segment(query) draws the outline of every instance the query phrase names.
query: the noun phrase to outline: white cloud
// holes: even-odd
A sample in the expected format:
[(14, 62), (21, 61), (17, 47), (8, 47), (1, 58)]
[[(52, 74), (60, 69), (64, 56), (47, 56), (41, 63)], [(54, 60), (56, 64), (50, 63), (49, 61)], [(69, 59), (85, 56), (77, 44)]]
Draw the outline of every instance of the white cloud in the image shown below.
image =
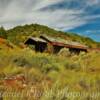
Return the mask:
[(50, 6), (50, 5), (58, 3), (63, 1), (65, 0), (36, 0), (38, 1), (36, 5), (35, 6), (34, 8), (33, 6), (33, 10), (37, 10), (42, 8), (45, 7)]
[[(7, 3), (6, 5), (9, 5), (6, 7), (5, 10), (4, 7), (0, 7), (0, 11), (2, 11), (1, 15), (0, 16), (0, 25), (4, 25), (6, 28), (10, 28), (17, 25), (31, 23), (37, 23), (50, 26), (50, 27), (62, 30), (67, 30), (77, 27), (86, 23), (87, 23), (87, 21), (90, 16), (80, 17), (79, 15), (83, 14), (85, 13), (83, 9), (79, 9), (77, 10), (69, 8), (71, 9), (57, 9), (51, 12), (52, 11), (46, 10), (48, 11), (42, 11), (38, 9), (41, 9), (48, 6), (59, 3), (63, 1), (66, 1), (64, 0), (10, 0), (8, 4), (8, 0), (5, 0), (6, 3), (7, 1)], [(2, 4), (2, 0), (0, 0), (0, 4)], [(97, 16), (93, 16), (92, 19), (96, 17)], [(70, 2), (70, 0), (66, 0), (69, 2)], [(91, 0), (86, 0), (89, 1)], [(3, 8), (4, 9), (4, 10), (3, 12)]]
[(90, 6), (96, 5), (100, 4), (100, 0), (87, 0), (87, 4)]

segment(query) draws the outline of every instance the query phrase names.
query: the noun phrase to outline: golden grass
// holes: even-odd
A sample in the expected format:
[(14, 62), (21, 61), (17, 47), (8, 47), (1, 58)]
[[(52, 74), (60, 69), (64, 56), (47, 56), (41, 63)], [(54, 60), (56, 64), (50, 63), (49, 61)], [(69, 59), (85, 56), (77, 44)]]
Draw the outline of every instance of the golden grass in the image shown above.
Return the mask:
[[(45, 97), (45, 95), (42, 95), (42, 97), (37, 99), (44, 100), (66, 100), (64, 96), (61, 98), (62, 97), (57, 97), (57, 95), (56, 93), (58, 89), (61, 90), (65, 88), (68, 88), (68, 91), (66, 92), (70, 93), (71, 91), (78, 92), (85, 92), (89, 94), (89, 93), (94, 92), (100, 92), (100, 51), (99, 53), (95, 52), (91, 52), (86, 54), (75, 55), (68, 57), (60, 55), (53, 55), (45, 53), (41, 54), (42, 53), (37, 53), (29, 49), (30, 48), (22, 49), (16, 48), (11, 50), (5, 49), (4, 48), (0, 50), (0, 78), (2, 79), (0, 85), (0, 93), (4, 88), (4, 92), (2, 93), (7, 93), (7, 91), (5, 91), (5, 87), (2, 83), (3, 79), (4, 78), (8, 76), (15, 76), (19, 74), (23, 74), (26, 78), (27, 84), (26, 83), (27, 87), (26, 88), (22, 90), (24, 95), (24, 97), (23, 98), (19, 97), (20, 98), (13, 98), (16, 100), (25, 100), (25, 95), (26, 97), (25, 91), (28, 89), (29, 92), (32, 85), (33, 87), (33, 83), (38, 84), (39, 84), (41, 88), (42, 88), (46, 87), (41, 85), (45, 78), (45, 82), (51, 81), (52, 87), (48, 88), (48, 89), (50, 93), (50, 89), (52, 89), (54, 94), (53, 93), (52, 97)], [(88, 98), (92, 100), (99, 100), (100, 95), (95, 98), (94, 98), (89, 95), (85, 97), (77, 97), (73, 99), (73, 98), (69, 97), (68, 96), (69, 100), (88, 100)], [(3, 100), (12, 100), (9, 98), (7, 98)], [(16, 90), (12, 89), (8, 91), (14, 91)], [(34, 100), (30, 98), (29, 100)], [(4, 75), (4, 76), (2, 75), (3, 73)], [(48, 79), (49, 77), (49, 81)]]

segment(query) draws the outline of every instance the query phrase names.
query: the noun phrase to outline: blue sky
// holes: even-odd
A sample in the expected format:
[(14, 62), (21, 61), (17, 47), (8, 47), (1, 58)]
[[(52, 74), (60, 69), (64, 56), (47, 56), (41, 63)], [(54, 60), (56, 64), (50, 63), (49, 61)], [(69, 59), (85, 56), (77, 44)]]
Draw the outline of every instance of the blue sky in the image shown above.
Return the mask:
[(87, 36), (85, 37), (90, 37), (96, 41), (100, 42), (100, 18), (98, 19), (99, 18), (95, 19), (95, 22), (94, 20), (89, 22), (85, 24), (69, 30), (67, 31), (77, 33), (80, 35)]
[(58, 30), (73, 32), (81, 35), (90, 37), (96, 41), (99, 41), (100, 43), (100, 0), (0, 0), (0, 25), (3, 26), (8, 29), (14, 27), (18, 25), (21, 25), (35, 23), (46, 25), (52, 28), (54, 28)]

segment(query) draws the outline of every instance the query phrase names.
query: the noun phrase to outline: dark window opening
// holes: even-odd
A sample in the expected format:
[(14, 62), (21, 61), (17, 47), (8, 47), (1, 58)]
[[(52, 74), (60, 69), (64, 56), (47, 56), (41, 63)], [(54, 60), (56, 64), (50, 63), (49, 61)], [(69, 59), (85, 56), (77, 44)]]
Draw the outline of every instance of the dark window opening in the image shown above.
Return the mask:
[(61, 46), (58, 46), (54, 45), (53, 48), (53, 53), (59, 53), (59, 51), (63, 48), (65, 47)]
[(38, 52), (44, 52), (45, 51), (47, 47), (47, 43), (43, 43), (37, 42), (35, 46), (35, 50)]
[(44, 52), (45, 51), (47, 47), (47, 43), (41, 42), (38, 41), (38, 42), (34, 40), (30, 39), (29, 39), (24, 43), (27, 45), (32, 49), (33, 49), (37, 52)]
[(72, 53), (78, 54), (82, 51), (87, 52), (87, 50), (83, 49), (71, 48), (69, 48), (69, 51)]

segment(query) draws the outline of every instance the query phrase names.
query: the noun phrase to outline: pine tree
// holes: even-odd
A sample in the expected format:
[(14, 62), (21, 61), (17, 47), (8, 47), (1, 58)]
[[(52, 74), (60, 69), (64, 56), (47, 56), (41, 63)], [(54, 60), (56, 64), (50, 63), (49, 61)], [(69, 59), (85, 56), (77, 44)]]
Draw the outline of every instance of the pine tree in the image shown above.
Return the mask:
[(0, 27), (0, 37), (5, 38), (7, 38), (7, 33), (5, 29), (3, 28), (5, 27)]

